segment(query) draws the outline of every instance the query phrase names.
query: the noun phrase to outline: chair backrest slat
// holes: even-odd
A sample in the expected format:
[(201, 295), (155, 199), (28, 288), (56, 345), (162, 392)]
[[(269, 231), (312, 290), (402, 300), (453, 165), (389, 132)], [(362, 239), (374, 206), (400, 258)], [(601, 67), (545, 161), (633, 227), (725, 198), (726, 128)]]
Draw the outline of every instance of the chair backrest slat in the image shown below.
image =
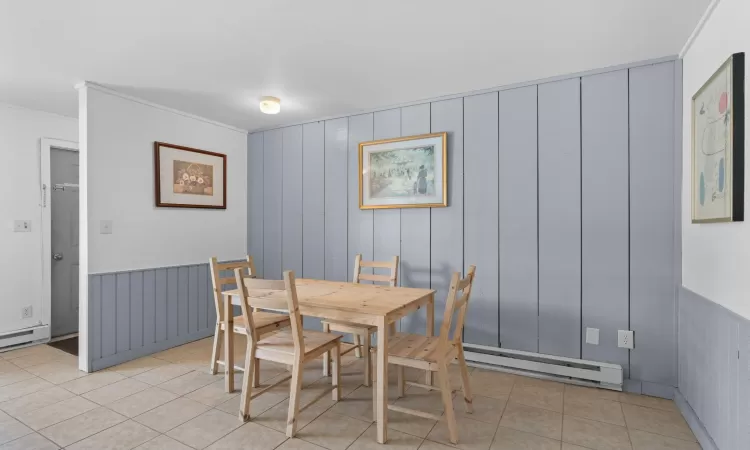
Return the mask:
[[(353, 283), (359, 283), (362, 281), (369, 281), (387, 283), (389, 286), (394, 287), (398, 285), (398, 273), (399, 257), (395, 255), (391, 261), (362, 261), (362, 255), (356, 253), (353, 278)], [(389, 269), (389, 275), (362, 273), (362, 268), (384, 268)]]
[[(453, 274), (446, 303), (443, 322), (439, 336), (442, 344), (447, 345), (450, 339), (454, 342), (460, 342), (462, 338), (462, 333), (474, 278), (475, 278), (476, 266), (471, 265), (466, 277), (460, 280), (460, 273), (456, 272)], [(452, 339), (450, 334), (453, 318), (457, 311), (455, 327)], [(459, 297), (459, 291), (461, 294), (460, 299)]]
[(235, 261), (219, 262), (216, 257), (210, 258), (209, 262), (211, 273), (217, 321), (223, 320), (224, 316), (223, 309), (222, 292), (229, 285), (233, 285), (236, 281), (234, 275), (228, 276), (222, 276), (223, 271), (233, 271), (238, 268), (246, 272), (248, 276), (256, 277), (256, 271), (252, 257), (249, 254), (244, 261)]
[(265, 280), (253, 278), (242, 273), (242, 269), (235, 269), (235, 277), (241, 301), (242, 314), (247, 327), (248, 336), (256, 342), (259, 338), (253, 319), (252, 312), (254, 307), (283, 310), (289, 313), (296, 356), (301, 357), (304, 350), (304, 341), (301, 317), (297, 296), (294, 271), (284, 271), (284, 280)]

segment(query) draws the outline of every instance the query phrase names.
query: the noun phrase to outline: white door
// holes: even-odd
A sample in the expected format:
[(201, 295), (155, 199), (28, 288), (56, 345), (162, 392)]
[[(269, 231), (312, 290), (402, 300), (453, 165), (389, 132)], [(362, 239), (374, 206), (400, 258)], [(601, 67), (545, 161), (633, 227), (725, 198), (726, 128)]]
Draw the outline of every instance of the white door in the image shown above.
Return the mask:
[(52, 253), (51, 272), (51, 336), (55, 337), (78, 332), (79, 274), (79, 152), (62, 149), (50, 148), (51, 212), (51, 249)]

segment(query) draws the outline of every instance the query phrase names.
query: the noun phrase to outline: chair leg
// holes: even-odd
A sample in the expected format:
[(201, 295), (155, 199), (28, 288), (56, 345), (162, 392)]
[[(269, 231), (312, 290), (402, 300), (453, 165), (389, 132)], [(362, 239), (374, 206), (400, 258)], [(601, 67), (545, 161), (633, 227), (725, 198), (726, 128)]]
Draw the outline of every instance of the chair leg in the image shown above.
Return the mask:
[(333, 348), (332, 377), (332, 383), (335, 388), (332, 392), (332, 399), (337, 402), (337, 401), (341, 400), (341, 363), (340, 342), (337, 342), (335, 347)]
[(461, 374), (462, 382), (462, 390), (464, 398), (465, 410), (468, 413), (473, 413), (473, 397), (470, 385), (470, 378), (462, 346), (459, 342), (458, 349), (458, 357)]
[(438, 378), (445, 412), (445, 416), (449, 431), (450, 442), (454, 444), (458, 444), (458, 437), (457, 426), (455, 418), (455, 414), (453, 409), (452, 392), (450, 385), (450, 380), (448, 370), (445, 362), (439, 362)]
[(252, 393), (252, 388), (254, 383), (251, 379), (252, 375), (254, 372), (257, 361), (255, 357), (256, 351), (254, 343), (248, 343), (245, 360), (244, 372), (240, 401), (239, 419), (244, 422), (249, 421), (251, 417), (250, 405)]
[(398, 398), (404, 397), (405, 395), (405, 385), (404, 366), (397, 366), (397, 372)]
[[(331, 376), (330, 363), (330, 356), (331, 358), (330, 352), (325, 352), (323, 355), (323, 376)], [(323, 323), (323, 332), (330, 333), (330, 325), (327, 323)]]
[(372, 382), (372, 367), (370, 354), (371, 346), (371, 335), (368, 333), (362, 337), (363, 341), (362, 348), (365, 358), (364, 363), (364, 385), (369, 387)]
[(256, 388), (260, 387), (260, 360), (256, 358), (253, 364), (253, 370), (252, 375), (253, 387)]
[(298, 420), (299, 410), (300, 393), (302, 385), (303, 375), (303, 365), (301, 360), (296, 360), (292, 372), (292, 378), (290, 384), (290, 391), (288, 415), (286, 431), (286, 436), (292, 438), (296, 433)]
[[(373, 422), (377, 422), (377, 380), (374, 374), (371, 381), (372, 391), (372, 398), (373, 418)], [(371, 351), (371, 355), (367, 356), (370, 361), (370, 365), (372, 368), (375, 364), (375, 353)]]
[(220, 356), (221, 352), (221, 348), (223, 337), (221, 328), (220, 323), (216, 322), (215, 331), (213, 343), (211, 364), (208, 372), (212, 375), (216, 375), (218, 371), (218, 363)]
[(353, 339), (355, 347), (355, 351), (354, 349), (356, 359), (357, 358), (362, 358), (361, 339), (360, 335), (354, 334), (353, 335)]

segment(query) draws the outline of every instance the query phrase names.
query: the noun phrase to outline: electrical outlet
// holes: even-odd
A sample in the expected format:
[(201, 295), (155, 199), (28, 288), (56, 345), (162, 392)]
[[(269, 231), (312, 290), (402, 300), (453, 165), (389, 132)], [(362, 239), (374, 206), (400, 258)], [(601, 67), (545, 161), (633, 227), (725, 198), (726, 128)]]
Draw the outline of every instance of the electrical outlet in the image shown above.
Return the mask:
[(622, 348), (633, 349), (634, 347), (634, 335), (632, 330), (618, 330), (618, 347)]
[(31, 232), (31, 221), (29, 220), (15, 220), (14, 223), (14, 232)]
[(22, 319), (28, 319), (33, 317), (33, 310), (32, 306), (22, 307)]
[(586, 343), (588, 344), (595, 345), (599, 345), (599, 331), (601, 331), (597, 328), (586, 328)]

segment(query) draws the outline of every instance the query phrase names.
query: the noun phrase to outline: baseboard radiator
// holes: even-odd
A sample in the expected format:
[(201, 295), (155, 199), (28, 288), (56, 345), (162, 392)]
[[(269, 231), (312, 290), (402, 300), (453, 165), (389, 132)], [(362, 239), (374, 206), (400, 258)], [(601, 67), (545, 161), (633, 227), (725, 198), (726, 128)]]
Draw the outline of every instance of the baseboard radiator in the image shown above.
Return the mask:
[(50, 335), (49, 325), (42, 325), (23, 329), (0, 333), (0, 353), (3, 352), (15, 349), (49, 341)]
[(613, 390), (622, 391), (623, 381), (623, 371), (621, 365), (554, 356), (473, 344), (464, 344), (465, 356), (468, 365), (488, 369), (585, 386), (604, 388)]

